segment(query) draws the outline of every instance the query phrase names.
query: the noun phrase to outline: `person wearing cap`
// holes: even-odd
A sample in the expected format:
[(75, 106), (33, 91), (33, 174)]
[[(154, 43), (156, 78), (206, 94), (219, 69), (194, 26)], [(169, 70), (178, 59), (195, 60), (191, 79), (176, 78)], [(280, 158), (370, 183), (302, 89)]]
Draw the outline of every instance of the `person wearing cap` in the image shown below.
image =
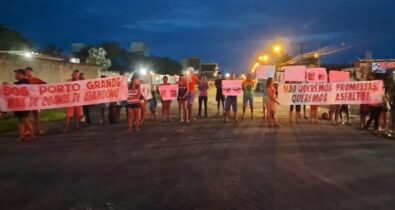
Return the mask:
[[(21, 142), (26, 140), (30, 141), (34, 141), (36, 138), (34, 134), (34, 130), (29, 118), (30, 111), (15, 111), (14, 114), (17, 119), (18, 123), (19, 139), (18, 141)], [(26, 71), (23, 69), (19, 69), (14, 71), (15, 73), (15, 78), (17, 81), (13, 83), (16, 85), (24, 85), (29, 84), (29, 82), (26, 78)]]
[[(63, 131), (64, 133), (68, 132), (69, 126), (69, 125), (71, 118), (75, 117), (77, 121), (77, 130), (79, 130), (80, 126), (81, 119), (83, 115), (83, 110), (82, 106), (75, 106), (71, 107), (67, 107), (66, 118), (65, 123), (65, 127)], [(67, 82), (71, 82), (78, 81), (79, 79), (80, 74), (79, 70), (74, 70), (71, 75), (72, 78), (69, 80), (67, 80)]]
[[(41, 84), (45, 84), (47, 83), (38, 78), (33, 76), (33, 69), (32, 67), (28, 67), (26, 68), (25, 69), (26, 74), (26, 78), (29, 82), (29, 84), (35, 84), (33, 85)], [(34, 122), (36, 130), (37, 133), (41, 135), (45, 134), (41, 128), (40, 123), (40, 110), (33, 110), (32, 113), (34, 117)]]

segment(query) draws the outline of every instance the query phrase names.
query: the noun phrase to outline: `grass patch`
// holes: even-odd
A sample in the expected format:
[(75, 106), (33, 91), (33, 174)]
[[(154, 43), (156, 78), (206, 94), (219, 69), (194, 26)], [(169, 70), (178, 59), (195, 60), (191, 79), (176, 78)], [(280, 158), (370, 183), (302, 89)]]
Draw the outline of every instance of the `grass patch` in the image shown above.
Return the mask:
[[(64, 109), (56, 109), (54, 110), (43, 110), (40, 115), (41, 119), (40, 121), (45, 123), (46, 122), (51, 122), (64, 120), (66, 115)], [(12, 113), (8, 113), (8, 115), (4, 119), (0, 120), (0, 133), (4, 133), (7, 132), (18, 129), (17, 128), (17, 120), (13, 115)]]

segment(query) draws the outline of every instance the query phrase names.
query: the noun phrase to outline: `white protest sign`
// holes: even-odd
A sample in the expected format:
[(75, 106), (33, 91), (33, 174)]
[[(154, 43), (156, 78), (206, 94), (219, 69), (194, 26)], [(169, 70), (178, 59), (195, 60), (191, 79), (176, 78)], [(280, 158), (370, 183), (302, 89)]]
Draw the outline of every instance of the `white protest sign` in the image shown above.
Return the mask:
[(281, 105), (324, 105), (347, 104), (351, 105), (354, 104), (378, 104), (382, 102), (382, 97), (384, 93), (383, 85), (383, 81), (379, 80), (374, 81), (349, 82), (339, 83), (320, 83), (298, 84), (280, 84), (278, 90), (278, 100)]
[(306, 67), (304, 66), (285, 66), (284, 75), (284, 80), (287, 82), (304, 82), (305, 80), (306, 71)]
[(159, 91), (163, 101), (177, 100), (178, 92), (179, 87), (178, 86), (177, 84), (173, 85), (160, 85), (159, 87)]
[(149, 100), (153, 98), (151, 91), (151, 84), (142, 84), (141, 83), (140, 88), (141, 93), (145, 100)]
[(222, 91), (224, 96), (237, 96), (241, 95), (242, 91), (242, 81), (240, 80), (223, 80), (222, 83)]
[(328, 78), (326, 69), (324, 68), (307, 68), (306, 71), (306, 80), (311, 83), (324, 83), (328, 82)]
[(276, 69), (274, 65), (261, 65), (256, 71), (256, 78), (259, 79), (263, 79), (274, 78)]

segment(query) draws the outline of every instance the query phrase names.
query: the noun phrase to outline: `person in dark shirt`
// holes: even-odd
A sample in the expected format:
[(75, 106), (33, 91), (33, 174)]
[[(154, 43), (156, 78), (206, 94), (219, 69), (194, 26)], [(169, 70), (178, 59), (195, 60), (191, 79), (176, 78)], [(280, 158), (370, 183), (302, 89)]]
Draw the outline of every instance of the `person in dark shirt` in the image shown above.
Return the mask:
[[(83, 113), (85, 117), (85, 122), (87, 126), (91, 126), (92, 124), (91, 120), (90, 111), (91, 105), (86, 105), (84, 106), (83, 107)], [(85, 75), (84, 73), (80, 73), (79, 78), (79, 80), (85, 80), (86, 78), (85, 79)]]
[(224, 113), (224, 109), (225, 97), (223, 94), (222, 89), (222, 79), (223, 81), (221, 74), (218, 74), (217, 79), (215, 81), (215, 86), (217, 91), (216, 92), (217, 109), (217, 113), (216, 115), (218, 116), (220, 112), (220, 106), (222, 103), (222, 109)]
[[(19, 138), (18, 141), (21, 142), (26, 140), (30, 141), (34, 141), (36, 138), (34, 134), (34, 130), (29, 118), (29, 115), (30, 111), (17, 111), (13, 113), (17, 119), (18, 123)], [(22, 85), (29, 84), (29, 82), (26, 78), (26, 73), (24, 69), (19, 69), (14, 71), (15, 73), (15, 78), (17, 81), (13, 83), (16, 85)]]

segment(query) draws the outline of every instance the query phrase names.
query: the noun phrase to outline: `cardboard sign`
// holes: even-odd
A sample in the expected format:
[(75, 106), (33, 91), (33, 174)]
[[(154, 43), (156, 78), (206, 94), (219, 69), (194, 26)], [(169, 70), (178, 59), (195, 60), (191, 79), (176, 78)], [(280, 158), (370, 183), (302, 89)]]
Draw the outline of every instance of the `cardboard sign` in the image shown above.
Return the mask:
[(159, 87), (159, 91), (163, 101), (166, 101), (177, 100), (178, 92), (179, 87), (178, 86), (177, 84), (173, 85), (160, 85)]
[(339, 71), (330, 71), (329, 74), (329, 80), (331, 83), (338, 82), (349, 82), (350, 80), (350, 74), (349, 72)]
[(276, 70), (274, 65), (261, 65), (256, 71), (256, 78), (259, 79), (263, 79), (274, 78)]
[(140, 89), (141, 93), (145, 100), (149, 100), (153, 98), (151, 91), (151, 84), (140, 84)]
[(122, 76), (99, 79), (87, 80), (52, 84), (32, 85), (0, 85), (0, 110), (5, 111), (19, 111), (36, 110), (60, 108), (87, 105), (124, 101), (128, 98), (127, 77)]
[(222, 91), (224, 96), (238, 96), (242, 94), (242, 81), (240, 80), (223, 80), (222, 83)]
[(324, 68), (307, 68), (306, 71), (306, 80), (310, 83), (324, 83), (328, 82), (328, 78), (326, 69)]
[(287, 82), (304, 82), (305, 80), (306, 71), (306, 67), (304, 66), (285, 66), (284, 75), (284, 80)]
[(358, 105), (363, 104), (381, 104), (384, 92), (383, 85), (383, 81), (379, 80), (374, 81), (351, 82), (341, 83), (334, 83), (288, 84), (280, 84), (278, 91), (279, 94), (278, 99), (281, 105), (326, 105), (345, 104), (349, 105), (356, 104)]

